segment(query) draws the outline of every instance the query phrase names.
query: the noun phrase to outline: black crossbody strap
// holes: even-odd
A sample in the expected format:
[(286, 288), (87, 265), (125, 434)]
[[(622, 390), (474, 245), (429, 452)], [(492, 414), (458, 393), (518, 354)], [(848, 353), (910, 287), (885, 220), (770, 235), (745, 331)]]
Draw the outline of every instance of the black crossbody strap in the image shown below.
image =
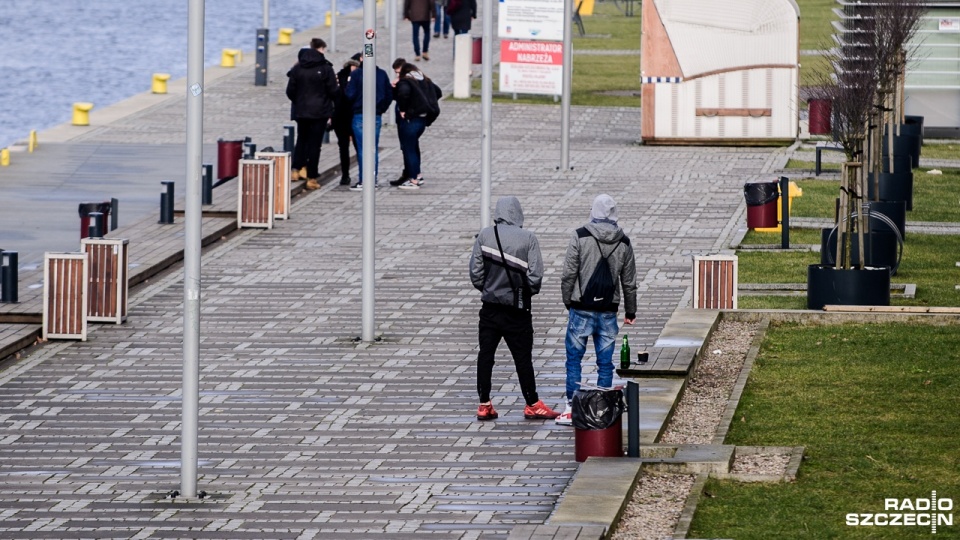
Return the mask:
[(505, 271), (509, 280), (511, 289), (516, 295), (517, 288), (514, 284), (512, 279), (511, 270), (507, 263), (502, 247), (499, 236), (498, 231), (497, 225), (495, 223), (494, 230), (496, 239), (501, 257), (501, 260), (504, 265)]

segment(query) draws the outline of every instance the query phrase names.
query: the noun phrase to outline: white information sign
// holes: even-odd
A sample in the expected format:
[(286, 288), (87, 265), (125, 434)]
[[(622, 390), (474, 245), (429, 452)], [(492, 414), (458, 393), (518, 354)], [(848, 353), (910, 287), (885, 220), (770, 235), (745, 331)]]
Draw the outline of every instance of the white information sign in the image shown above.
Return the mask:
[(502, 39), (533, 40), (562, 41), (564, 24), (564, 0), (499, 0), (498, 23), (498, 37)]
[(944, 32), (960, 32), (960, 18), (949, 17), (947, 18), (940, 18), (938, 26), (939, 31)]
[(563, 82), (562, 71), (563, 42), (501, 40), (500, 55), (501, 59), (499, 88), (500, 92), (549, 95), (561, 95)]

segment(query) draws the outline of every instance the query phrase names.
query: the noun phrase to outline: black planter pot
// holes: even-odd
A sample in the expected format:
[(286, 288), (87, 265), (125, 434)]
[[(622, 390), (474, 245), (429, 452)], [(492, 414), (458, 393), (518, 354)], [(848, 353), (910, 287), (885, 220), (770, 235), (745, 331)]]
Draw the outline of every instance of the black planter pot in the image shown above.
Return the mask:
[(913, 172), (895, 173), (884, 173), (879, 174), (879, 197), (875, 196), (874, 179), (874, 173), (869, 173), (867, 178), (868, 200), (892, 201), (904, 201), (906, 204), (906, 211), (912, 210), (913, 188)]
[[(896, 230), (899, 231), (901, 238), (905, 239), (906, 201), (871, 201), (868, 203), (871, 214), (882, 214), (894, 222)], [(873, 231), (879, 231), (894, 232), (887, 223), (879, 219), (871, 219), (869, 227)]]
[[(865, 265), (871, 267), (886, 267), (891, 275), (895, 275), (899, 265), (900, 251), (901, 247), (896, 233), (888, 229), (884, 231), (873, 230), (864, 234), (864, 249)], [(835, 262), (838, 236), (846, 236), (846, 234), (838, 235), (834, 229), (821, 229), (821, 265), (834, 266)], [(851, 252), (849, 256), (852, 265), (860, 265), (859, 248), (859, 236), (854, 234), (851, 244)]]
[[(900, 126), (894, 128), (893, 147), (893, 154), (896, 156), (910, 156), (911, 160), (911, 168), (917, 167), (919, 163), (919, 158), (922, 146), (922, 136), (917, 132), (919, 128), (914, 125), (901, 124)], [(882, 154), (890, 154), (888, 133), (885, 129), (882, 141)], [(894, 171), (908, 170), (897, 167)]]
[(906, 115), (904, 118), (904, 123), (901, 127), (909, 134), (919, 136), (922, 145), (923, 137), (924, 117), (916, 115)]
[(807, 280), (807, 308), (817, 310), (821, 309), (826, 305), (877, 305), (886, 306), (890, 304), (890, 274), (886, 268), (840, 269), (825, 265), (809, 265)]
[[(905, 153), (903, 154), (895, 154), (893, 157), (893, 171), (897, 173), (905, 173), (912, 172), (913, 166), (913, 155)], [(889, 156), (887, 154), (883, 154), (881, 158), (881, 171), (886, 173), (891, 171)]]

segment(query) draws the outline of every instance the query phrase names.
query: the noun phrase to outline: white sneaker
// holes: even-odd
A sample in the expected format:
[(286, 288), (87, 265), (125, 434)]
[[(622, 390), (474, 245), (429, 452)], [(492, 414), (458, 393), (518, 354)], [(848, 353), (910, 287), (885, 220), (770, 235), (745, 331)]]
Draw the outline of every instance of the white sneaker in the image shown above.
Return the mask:
[(572, 425), (572, 407), (568, 404), (565, 408), (563, 413), (555, 419), (556, 424), (561, 425), (567, 426)]

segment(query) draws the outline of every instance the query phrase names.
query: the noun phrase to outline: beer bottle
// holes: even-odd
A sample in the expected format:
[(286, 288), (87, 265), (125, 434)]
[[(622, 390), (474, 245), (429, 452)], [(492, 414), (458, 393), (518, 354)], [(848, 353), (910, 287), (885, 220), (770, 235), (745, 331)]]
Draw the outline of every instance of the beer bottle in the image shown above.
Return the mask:
[(620, 352), (620, 369), (628, 369), (630, 366), (630, 348), (628, 343), (628, 339), (627, 334), (623, 336), (621, 351)]

